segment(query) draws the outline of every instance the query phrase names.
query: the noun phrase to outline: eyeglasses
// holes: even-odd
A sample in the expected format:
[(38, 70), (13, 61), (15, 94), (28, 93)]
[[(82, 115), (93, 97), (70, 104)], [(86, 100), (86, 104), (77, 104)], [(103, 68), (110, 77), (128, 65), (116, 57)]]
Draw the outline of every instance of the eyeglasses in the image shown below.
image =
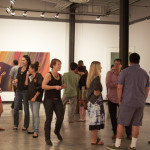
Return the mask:
[(114, 63), (114, 65), (120, 65), (120, 63)]

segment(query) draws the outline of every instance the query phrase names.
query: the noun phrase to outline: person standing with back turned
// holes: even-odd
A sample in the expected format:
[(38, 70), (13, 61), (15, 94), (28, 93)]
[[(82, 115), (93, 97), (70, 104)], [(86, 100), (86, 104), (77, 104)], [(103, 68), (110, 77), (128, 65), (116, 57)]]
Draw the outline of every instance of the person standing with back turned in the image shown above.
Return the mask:
[(131, 144), (128, 149), (129, 150), (136, 150), (136, 145), (139, 133), (140, 126), (142, 126), (143, 113), (146, 100), (148, 96), (149, 90), (149, 77), (145, 70), (141, 69), (139, 64), (140, 60), (140, 56), (136, 53), (132, 53), (129, 58), (129, 60), (130, 66), (122, 71), (120, 74), (118, 81), (117, 92), (119, 104), (119, 111), (118, 120), (117, 135), (115, 145), (106, 147), (109, 150), (122, 150), (121, 146), (120, 148), (121, 143), (121, 139), (124, 131), (124, 127), (127, 126), (132, 125), (132, 139)]

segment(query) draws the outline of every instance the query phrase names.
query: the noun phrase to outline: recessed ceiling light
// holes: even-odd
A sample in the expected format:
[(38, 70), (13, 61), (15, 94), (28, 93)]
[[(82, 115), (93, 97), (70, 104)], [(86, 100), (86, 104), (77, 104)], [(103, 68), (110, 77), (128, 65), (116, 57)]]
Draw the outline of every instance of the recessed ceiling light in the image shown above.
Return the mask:
[(15, 11), (13, 10), (11, 13), (12, 17), (13, 16), (15, 15)]
[(44, 18), (46, 16), (44, 14), (46, 13), (42, 12), (41, 16), (40, 14), (41, 18)]
[(13, 6), (15, 4), (16, 0), (10, 0), (10, 2)]
[(101, 20), (99, 15), (98, 17), (97, 15), (96, 20), (96, 21), (100, 21)]
[(27, 11), (24, 11), (23, 16), (26, 17), (27, 15)]
[(59, 14), (58, 12), (55, 16), (55, 19), (58, 19), (59, 18)]
[(9, 14), (12, 8), (12, 6), (11, 6), (7, 8), (6, 7), (6, 12)]

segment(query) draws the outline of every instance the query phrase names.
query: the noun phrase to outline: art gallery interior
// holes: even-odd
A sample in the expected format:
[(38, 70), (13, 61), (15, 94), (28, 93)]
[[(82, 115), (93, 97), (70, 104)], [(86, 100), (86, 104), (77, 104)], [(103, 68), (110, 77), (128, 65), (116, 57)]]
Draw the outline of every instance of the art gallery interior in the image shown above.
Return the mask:
[[(77, 62), (82, 59), (88, 71), (92, 61), (100, 61), (102, 66), (101, 79), (103, 90), (103, 97), (106, 101), (107, 90), (105, 80), (107, 72), (110, 71), (112, 54), (117, 53), (119, 57), (120, 45), (120, 0), (16, 0), (13, 5), (9, 0), (0, 0), (0, 51), (31, 52), (50, 52), (50, 60), (57, 58), (62, 61), (62, 68), (60, 72), (62, 74), (69, 71), (69, 63), (72, 61)], [(69, 150), (92, 149), (90, 150), (106, 149), (107, 145), (112, 143), (111, 135), (112, 137), (110, 118), (108, 113), (107, 102), (104, 104), (106, 117), (105, 129), (99, 133), (105, 144), (104, 146), (90, 146), (90, 133), (88, 129), (88, 120), (84, 123), (75, 122), (74, 124), (69, 124), (67, 121), (68, 118), (66, 114), (62, 129), (62, 133), (64, 140), (62, 143), (58, 142), (54, 134), (52, 132), (52, 137), (54, 142), (54, 146), (50, 148), (45, 145), (44, 138), (44, 125), (45, 115), (43, 107), (41, 103), (40, 117), (40, 137), (34, 140), (28, 135), (21, 131), (21, 126), (23, 123), (23, 111), (20, 112), (20, 129), (16, 132), (12, 130), (13, 126), (13, 110), (11, 110), (10, 106), (14, 96), (14, 92), (8, 91), (4, 91), (0, 94), (4, 103), (3, 105), (4, 111), (2, 116), (0, 119), (0, 125), (6, 128), (6, 131), (0, 133), (0, 150), (4, 150), (8, 149), (12, 150), (21, 148), (22, 150), (27, 149), (31, 150), (38, 149)], [(140, 65), (149, 75), (150, 67), (150, 29), (150, 0), (129, 0), (129, 22), (128, 49), (129, 53), (137, 52), (141, 57)], [(150, 109), (150, 95), (149, 95), (146, 102), (143, 124), (141, 129), (137, 147), (138, 150), (149, 150), (150, 146), (148, 142), (150, 139), (150, 121), (149, 117)], [(127, 149), (127, 145), (131, 142), (124, 137), (123, 144), (124, 149)], [(55, 124), (55, 117), (53, 117), (52, 128)], [(73, 16), (75, 20), (71, 20)], [(75, 117), (78, 118), (78, 113)], [(73, 41), (70, 40), (74, 37)], [(71, 48), (73, 45), (73, 51)], [(74, 28), (73, 25), (73, 21), (74, 21)], [(74, 30), (74, 35), (72, 30)]]

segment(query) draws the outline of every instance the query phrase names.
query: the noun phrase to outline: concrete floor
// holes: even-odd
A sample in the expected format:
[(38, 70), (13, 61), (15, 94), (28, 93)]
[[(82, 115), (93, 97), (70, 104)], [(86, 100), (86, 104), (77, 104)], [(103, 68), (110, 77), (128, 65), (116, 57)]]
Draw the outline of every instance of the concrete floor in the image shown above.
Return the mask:
[[(43, 106), (41, 103), (40, 116), (40, 131), (39, 136), (37, 139), (33, 139), (32, 136), (21, 130), (23, 126), (23, 113), (24, 112), (20, 111), (20, 123), (18, 131), (16, 131), (12, 130), (13, 126), (13, 112), (10, 108), (11, 104), (5, 104), (3, 105), (4, 109), (4, 113), (0, 119), (0, 126), (6, 128), (6, 131), (1, 131), (0, 134), (0, 150), (50, 150), (48, 149), (55, 150), (106, 150), (106, 146), (113, 143), (112, 142), (111, 138), (112, 134), (110, 120), (108, 113), (107, 104), (105, 104), (106, 121), (106, 125), (105, 129), (100, 131), (99, 136), (101, 137), (105, 144), (104, 146), (94, 146), (90, 144), (90, 133), (88, 129), (88, 113), (87, 115), (87, 119), (86, 123), (82, 123), (76, 122), (72, 124), (69, 124), (68, 121), (67, 113), (66, 113), (62, 128), (61, 133), (64, 139), (64, 141), (63, 142), (59, 142), (57, 138), (54, 134), (55, 117), (53, 117), (51, 138), (53, 143), (52, 147), (47, 146), (45, 143), (44, 138), (44, 127), (45, 115)], [(150, 144), (148, 144), (148, 140), (150, 140), (150, 106), (146, 106), (145, 108), (145, 112), (143, 121), (143, 125), (141, 129), (139, 139), (137, 145), (137, 149), (140, 150), (150, 150)], [(130, 143), (130, 141), (125, 138), (125, 135), (122, 141), (122, 146), (124, 150), (126, 150)], [(80, 115), (75, 115), (77, 121)], [(32, 121), (30, 124), (30, 129), (32, 126)]]

